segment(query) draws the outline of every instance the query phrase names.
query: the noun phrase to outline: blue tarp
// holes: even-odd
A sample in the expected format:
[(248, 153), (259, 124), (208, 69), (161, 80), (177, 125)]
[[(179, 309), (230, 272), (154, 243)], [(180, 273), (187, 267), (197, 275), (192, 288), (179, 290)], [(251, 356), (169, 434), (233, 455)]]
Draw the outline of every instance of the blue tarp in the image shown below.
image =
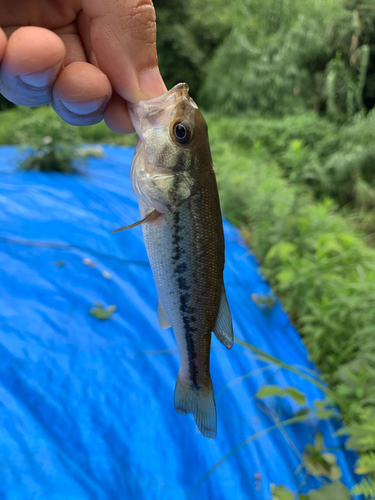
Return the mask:
[[(218, 434), (215, 440), (205, 439), (196, 429), (192, 415), (181, 417), (174, 411), (173, 396), (179, 361), (172, 330), (160, 330), (157, 320), (157, 296), (140, 228), (112, 235), (110, 231), (139, 219), (138, 205), (130, 186), (129, 171), (134, 149), (106, 146), (103, 158), (92, 158), (79, 175), (51, 174), (16, 170), (16, 148), (0, 147), (0, 498), (7, 500), (59, 500), (186, 499), (205, 473), (234, 448), (259, 431), (294, 416), (302, 407), (289, 399), (274, 397), (258, 400), (254, 395), (265, 383), (296, 387), (306, 394), (309, 406), (324, 396), (316, 386), (284, 369), (266, 363), (248, 349), (236, 344), (229, 352), (214, 337), (212, 343), (211, 369), (218, 414)], [(287, 485), (292, 491), (304, 492), (322, 485), (301, 466), (302, 452), (318, 431), (323, 432), (326, 446), (333, 447), (343, 474), (343, 483), (352, 488), (355, 455), (343, 450), (343, 439), (332, 436), (339, 423), (318, 421), (313, 415), (307, 421), (267, 432), (250, 442), (223, 462), (194, 492), (193, 499), (270, 500), (270, 483)], [(252, 299), (252, 294), (270, 293), (269, 286), (259, 273), (257, 261), (246, 246), (237, 229), (225, 222), (226, 250), (225, 284), (234, 322), (235, 335), (289, 364), (296, 365), (307, 373), (314, 369), (300, 338), (279, 303), (270, 309), (259, 307)], [(95, 302), (118, 306), (111, 319), (101, 321), (88, 312)]]

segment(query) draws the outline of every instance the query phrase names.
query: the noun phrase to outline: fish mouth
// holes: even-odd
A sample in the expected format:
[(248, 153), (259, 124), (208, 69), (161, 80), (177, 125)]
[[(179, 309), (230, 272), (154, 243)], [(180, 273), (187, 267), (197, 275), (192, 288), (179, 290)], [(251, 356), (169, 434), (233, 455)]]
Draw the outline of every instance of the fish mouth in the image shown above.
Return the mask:
[(198, 107), (192, 98), (188, 95), (189, 87), (187, 83), (178, 83), (171, 89), (165, 93), (155, 98), (145, 101), (140, 101), (139, 103), (135, 104), (128, 103), (129, 113), (134, 126), (138, 132), (139, 122), (144, 118), (148, 119), (153, 117), (169, 108), (174, 108), (181, 100), (185, 100), (194, 108), (198, 109)]

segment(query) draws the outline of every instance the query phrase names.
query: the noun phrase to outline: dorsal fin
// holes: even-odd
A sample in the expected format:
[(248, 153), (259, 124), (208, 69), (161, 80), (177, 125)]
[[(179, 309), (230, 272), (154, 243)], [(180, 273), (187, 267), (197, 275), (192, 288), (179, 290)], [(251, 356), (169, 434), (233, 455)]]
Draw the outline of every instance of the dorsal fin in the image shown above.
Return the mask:
[(213, 331), (218, 340), (227, 348), (230, 349), (232, 346), (234, 341), (233, 338), (233, 329), (231, 313), (229, 307), (226, 296), (225, 288), (223, 283), (218, 312), (215, 325)]
[(171, 327), (170, 323), (168, 319), (164, 309), (161, 303), (159, 297), (158, 300), (158, 319), (159, 325), (162, 329), (166, 329)]

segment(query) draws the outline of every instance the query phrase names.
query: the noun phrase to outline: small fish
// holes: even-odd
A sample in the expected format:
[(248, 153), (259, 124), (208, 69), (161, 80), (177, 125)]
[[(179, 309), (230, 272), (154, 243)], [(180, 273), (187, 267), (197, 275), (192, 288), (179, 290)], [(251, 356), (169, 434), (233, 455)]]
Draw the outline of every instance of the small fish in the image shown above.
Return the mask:
[(214, 439), (217, 432), (217, 421), (215, 401), (209, 367), (211, 338), (212, 331), (229, 350), (233, 344), (232, 320), (223, 282), (224, 256), (224, 238), (217, 186), (211, 156), (206, 123), (196, 104), (188, 95), (188, 85), (180, 83), (160, 97), (129, 106), (130, 116), (138, 134), (138, 140), (131, 168), (132, 187), (138, 199), (142, 221), (122, 228), (117, 231), (143, 224), (143, 234), (159, 297), (158, 316), (160, 327), (165, 328), (172, 326), (179, 349), (181, 363), (177, 379), (174, 396), (175, 409), (180, 414), (193, 413), (197, 425), (204, 436)]

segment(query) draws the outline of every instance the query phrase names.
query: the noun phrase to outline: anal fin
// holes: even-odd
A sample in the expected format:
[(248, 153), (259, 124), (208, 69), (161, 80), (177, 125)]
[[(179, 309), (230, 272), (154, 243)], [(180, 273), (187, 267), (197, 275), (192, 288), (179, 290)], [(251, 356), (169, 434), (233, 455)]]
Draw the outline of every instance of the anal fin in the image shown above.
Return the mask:
[(233, 330), (232, 319), (230, 309), (227, 301), (225, 289), (224, 284), (223, 284), (218, 312), (216, 322), (214, 327), (213, 332), (219, 341), (229, 350), (233, 345)]
[(158, 299), (158, 319), (159, 325), (162, 329), (166, 329), (171, 327), (171, 325), (168, 319), (164, 309), (160, 301), (160, 299)]

